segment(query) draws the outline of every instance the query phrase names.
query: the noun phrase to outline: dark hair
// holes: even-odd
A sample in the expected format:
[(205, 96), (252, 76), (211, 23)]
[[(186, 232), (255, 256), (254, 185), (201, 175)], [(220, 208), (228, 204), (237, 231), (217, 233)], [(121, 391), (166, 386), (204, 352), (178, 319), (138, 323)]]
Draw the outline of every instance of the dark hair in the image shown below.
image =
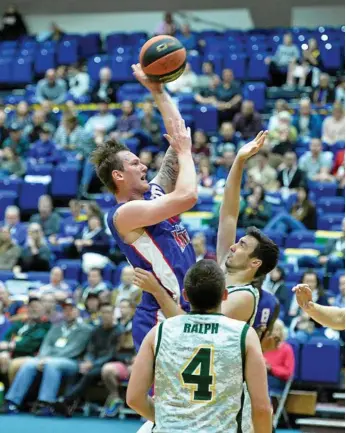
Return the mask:
[(253, 194), (254, 194), (256, 188), (258, 188), (262, 191), (261, 192), (260, 198), (261, 202), (264, 201), (266, 193), (264, 187), (262, 185), (258, 184), (257, 184), (251, 189), (250, 193)]
[(257, 240), (258, 244), (254, 250), (250, 257), (251, 258), (255, 257), (262, 261), (261, 265), (258, 269), (255, 275), (256, 278), (260, 277), (269, 273), (277, 264), (279, 256), (279, 249), (277, 245), (268, 237), (258, 229), (255, 227), (249, 227), (246, 231), (246, 235), (251, 236)]
[(114, 306), (110, 303), (106, 302), (104, 303), (100, 303), (99, 310), (100, 310), (104, 307), (109, 307), (113, 310), (114, 310)]
[(99, 178), (102, 182), (112, 193), (116, 192), (117, 188), (113, 181), (112, 175), (112, 171), (115, 170), (123, 171), (123, 161), (119, 158), (118, 153), (122, 151), (129, 151), (129, 148), (125, 145), (114, 140), (107, 140), (96, 148), (92, 153), (90, 160), (95, 166), (96, 172)]
[(323, 296), (324, 294), (324, 290), (321, 279), (319, 277), (317, 273), (312, 269), (307, 269), (303, 274), (301, 278), (300, 283), (303, 283), (304, 279), (306, 275), (313, 275), (316, 277), (317, 289), (319, 297)]
[(224, 291), (226, 286), (224, 273), (219, 266), (214, 260), (203, 259), (191, 267), (185, 275), (184, 286), (188, 298), (194, 310), (201, 311), (201, 312), (214, 309), (220, 305)]

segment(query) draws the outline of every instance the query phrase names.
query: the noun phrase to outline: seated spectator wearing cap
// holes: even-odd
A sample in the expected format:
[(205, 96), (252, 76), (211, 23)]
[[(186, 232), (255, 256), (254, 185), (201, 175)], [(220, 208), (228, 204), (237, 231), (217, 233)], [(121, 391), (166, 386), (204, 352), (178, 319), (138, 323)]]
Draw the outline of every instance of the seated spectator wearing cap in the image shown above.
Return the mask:
[(11, 299), (10, 293), (2, 281), (0, 281), (0, 302), (2, 302), (3, 309), (2, 310), (3, 314), (6, 316), (11, 323), (19, 320), (23, 320), (26, 316), (26, 309), (24, 305), (23, 301), (15, 300)]
[(52, 406), (56, 401), (61, 382), (63, 377), (73, 377), (79, 372), (79, 365), (78, 360), (84, 351), (90, 338), (91, 328), (78, 319), (79, 312), (76, 306), (72, 300), (66, 300), (63, 307), (65, 321), (61, 324), (58, 324), (52, 327), (44, 339), (37, 356), (24, 363), (18, 372), (10, 388), (5, 397), (3, 412), (8, 413), (14, 413), (18, 411), (26, 395), (39, 372), (43, 373), (38, 396), (37, 415), (50, 415), (54, 412)]
[(50, 267), (51, 252), (47, 245), (41, 226), (37, 223), (30, 223), (28, 230), (28, 233), (26, 243), (23, 247), (19, 261), (19, 266), (23, 272), (36, 271), (48, 271)]
[(122, 333), (119, 338), (119, 342), (117, 346), (116, 357), (115, 362), (110, 362), (105, 364), (102, 369), (102, 379), (109, 392), (105, 405), (104, 412), (104, 416), (112, 418), (117, 415), (122, 402), (119, 395), (119, 387), (121, 381), (128, 380), (130, 375), (132, 366), (135, 358), (135, 350), (132, 335), (132, 330), (133, 318), (136, 306), (128, 300), (124, 299), (119, 304), (119, 314), (118, 324), (121, 328)]
[(267, 151), (263, 150), (260, 150), (254, 159), (256, 163), (248, 172), (248, 176), (252, 178), (255, 183), (263, 186), (266, 191), (272, 191), (277, 189), (277, 173), (275, 169), (269, 164), (269, 155)]
[(100, 69), (99, 76), (99, 80), (95, 84), (91, 92), (91, 98), (92, 102), (97, 103), (104, 102), (108, 104), (116, 101), (116, 90), (114, 82), (112, 80), (112, 72), (110, 68), (106, 67)]
[(255, 109), (254, 102), (250, 100), (244, 100), (241, 105), (241, 112), (236, 114), (233, 120), (233, 124), (236, 131), (240, 133), (245, 140), (248, 140), (255, 137), (262, 129), (262, 121), (261, 116)]
[(81, 376), (77, 382), (70, 390), (66, 392), (63, 398), (59, 400), (57, 407), (58, 411), (62, 411), (66, 415), (71, 416), (77, 405), (83, 399), (84, 401), (86, 392), (90, 386), (97, 383), (101, 378), (101, 372), (103, 367), (107, 362), (114, 361), (119, 361), (123, 358), (118, 356), (117, 349), (122, 331), (122, 325), (114, 325), (114, 307), (108, 304), (101, 306), (100, 310), (101, 320), (101, 324), (96, 327), (91, 334), (89, 343), (83, 361), (79, 362), (79, 372)]
[(320, 117), (312, 112), (311, 102), (309, 98), (304, 98), (300, 100), (299, 109), (299, 113), (293, 117), (293, 125), (296, 129), (300, 137), (311, 138), (317, 138), (321, 136), (321, 122)]
[(108, 103), (104, 102), (98, 103), (98, 113), (90, 117), (86, 123), (84, 127), (85, 132), (89, 135), (92, 136), (96, 128), (101, 128), (108, 133), (110, 131), (115, 128), (116, 124), (116, 118), (109, 110)]
[(17, 263), (21, 254), (21, 248), (12, 240), (11, 235), (10, 229), (7, 227), (2, 227), (0, 230), (0, 270), (12, 270)]
[(25, 225), (20, 222), (20, 209), (16, 206), (8, 206), (5, 211), (5, 218), (3, 226), (9, 228), (11, 233), (11, 237), (16, 244), (20, 246), (24, 245), (26, 240), (27, 232)]
[(27, 309), (27, 319), (24, 321), (18, 321), (14, 323), (4, 336), (4, 341), (0, 343), (0, 373), (9, 375), (9, 382), (11, 383), (20, 366), (24, 364), (28, 357), (35, 356), (41, 345), (50, 327), (50, 323), (42, 320), (43, 313), (42, 304), (38, 298), (29, 298)]
[(78, 300), (82, 297), (84, 302), (89, 293), (98, 294), (104, 291), (108, 291), (108, 285), (103, 281), (102, 277), (102, 273), (101, 269), (97, 268), (91, 268), (88, 273), (87, 282), (82, 285), (83, 286), (76, 290), (75, 295)]
[(255, 226), (261, 229), (263, 229), (266, 225), (270, 219), (272, 214), (271, 206), (265, 200), (265, 189), (260, 185), (256, 185), (246, 199), (242, 204), (240, 211), (240, 224), (239, 222), (240, 227), (248, 228), (249, 227)]
[(332, 146), (339, 141), (345, 141), (345, 116), (344, 109), (343, 105), (339, 103), (334, 103), (333, 108), (332, 115), (325, 118), (322, 124), (322, 141), (330, 146)]
[(142, 294), (141, 289), (133, 284), (134, 274), (134, 269), (130, 266), (126, 266), (121, 270), (120, 282), (119, 286), (112, 292), (112, 304), (119, 307), (121, 301), (125, 299), (128, 300), (136, 305), (140, 302)]
[(96, 326), (100, 325), (100, 311), (101, 303), (99, 295), (100, 294), (89, 292), (85, 300), (84, 305), (85, 309), (81, 311), (81, 317), (83, 318), (84, 322), (92, 326)]
[(321, 73), (319, 81), (319, 85), (314, 89), (312, 97), (312, 101), (314, 104), (322, 106), (327, 104), (331, 104), (335, 102), (335, 90), (330, 83), (330, 76), (326, 73)]
[(281, 169), (278, 173), (277, 179), (282, 192), (287, 196), (291, 193), (295, 192), (299, 186), (305, 186), (306, 180), (305, 173), (298, 167), (296, 154), (292, 151), (287, 151), (284, 155), (283, 164)]
[(69, 285), (64, 281), (64, 274), (62, 268), (56, 266), (51, 269), (50, 274), (50, 280), (49, 284), (44, 285), (40, 287), (39, 292), (41, 295), (45, 293), (52, 293), (58, 301), (62, 301), (71, 295), (71, 289)]
[(12, 123), (9, 128), (9, 137), (3, 142), (3, 146), (4, 148), (8, 147), (12, 148), (15, 153), (21, 157), (27, 156), (26, 155), (29, 149), (29, 143), (27, 139), (23, 136), (21, 126), (15, 123)]
[(31, 163), (36, 164), (48, 164), (46, 163), (56, 164), (63, 159), (63, 155), (58, 150), (55, 143), (52, 138), (52, 134), (53, 132), (52, 127), (48, 124), (44, 124), (41, 128), (39, 140), (33, 143), (28, 154)]
[(268, 140), (271, 148), (271, 152), (279, 155), (283, 155), (287, 151), (292, 150), (297, 140), (297, 132), (296, 128), (292, 124), (292, 119), (290, 113), (286, 111), (281, 111), (277, 116), (277, 121), (275, 127), (270, 130), (269, 129)]
[(39, 103), (46, 101), (56, 104), (61, 104), (65, 102), (66, 97), (67, 93), (67, 89), (66, 82), (60, 78), (57, 78), (55, 69), (48, 69), (45, 74), (45, 78), (40, 80), (37, 85), (36, 90), (36, 98)]
[(10, 178), (13, 179), (22, 177), (26, 171), (26, 166), (25, 162), (16, 152), (16, 150), (10, 147), (5, 147), (3, 151), (0, 154), (0, 179), (6, 179)]
[(53, 205), (51, 197), (48, 195), (43, 195), (39, 198), (38, 207), (39, 213), (34, 215), (30, 218), (30, 222), (39, 224), (42, 228), (45, 236), (49, 237), (51, 235), (56, 234), (60, 231), (61, 218), (58, 213), (53, 210)]
[(4, 340), (4, 336), (5, 336), (7, 331), (11, 328), (12, 324), (9, 320), (5, 315), (5, 307), (3, 302), (0, 298), (0, 342)]
[(322, 152), (322, 144), (320, 139), (312, 139), (310, 143), (310, 151), (305, 152), (299, 159), (299, 168), (306, 173), (307, 178), (310, 180), (324, 182), (330, 181), (332, 182), (335, 180), (331, 174), (332, 167), (333, 161), (333, 156), (331, 152)]
[(209, 259), (216, 260), (216, 256), (214, 252), (210, 251), (207, 250), (207, 246), (206, 237), (204, 233), (200, 232), (195, 234), (192, 238), (191, 242), (193, 246), (195, 253), (196, 257), (196, 261), (199, 261), (203, 259)]

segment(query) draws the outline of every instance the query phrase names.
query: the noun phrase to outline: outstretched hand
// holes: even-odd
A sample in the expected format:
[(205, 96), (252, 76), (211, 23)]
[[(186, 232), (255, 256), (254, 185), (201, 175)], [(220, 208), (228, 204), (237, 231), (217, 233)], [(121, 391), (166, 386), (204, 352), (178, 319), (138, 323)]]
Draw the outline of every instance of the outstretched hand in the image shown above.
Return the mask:
[(298, 284), (291, 290), (296, 294), (296, 298), (299, 306), (304, 310), (309, 310), (313, 303), (312, 296), (312, 292), (309, 286), (305, 284)]
[(262, 131), (257, 134), (257, 135), (255, 139), (241, 147), (237, 153), (237, 157), (240, 158), (245, 161), (247, 160), (258, 152), (263, 146), (268, 134), (268, 131)]
[(151, 81), (143, 71), (141, 66), (140, 63), (138, 63), (132, 65), (133, 74), (138, 81), (146, 88), (151, 92), (154, 93), (159, 93), (163, 91), (163, 85), (160, 83)]
[(139, 268), (135, 268), (135, 275), (133, 280), (133, 284), (142, 289), (142, 290), (151, 294), (155, 294), (156, 290), (161, 288), (158, 282), (152, 273), (143, 269)]

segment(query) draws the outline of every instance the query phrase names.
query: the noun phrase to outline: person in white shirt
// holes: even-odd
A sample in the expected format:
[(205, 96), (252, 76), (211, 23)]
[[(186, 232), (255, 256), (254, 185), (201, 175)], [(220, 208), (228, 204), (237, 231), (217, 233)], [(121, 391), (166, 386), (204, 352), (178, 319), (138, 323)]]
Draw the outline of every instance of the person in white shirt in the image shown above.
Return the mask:
[(322, 182), (331, 181), (335, 180), (330, 173), (332, 168), (333, 156), (331, 152), (322, 152), (322, 144), (320, 139), (316, 138), (311, 140), (310, 145), (310, 150), (302, 155), (299, 160), (299, 168), (306, 173), (308, 179)]
[(198, 85), (198, 78), (196, 73), (192, 71), (189, 63), (187, 63), (185, 69), (184, 73), (176, 80), (167, 84), (167, 89), (172, 93), (189, 93), (193, 92)]
[(108, 132), (114, 128), (116, 124), (116, 118), (113, 114), (109, 112), (109, 108), (107, 103), (101, 102), (98, 106), (100, 112), (89, 118), (84, 127), (85, 132), (88, 134), (93, 135), (94, 131), (101, 128)]
[(68, 75), (69, 93), (76, 99), (88, 94), (89, 90), (90, 83), (90, 79), (89, 75), (85, 72), (81, 66), (75, 65), (70, 67), (68, 71)]
[(322, 141), (330, 145), (334, 145), (336, 142), (345, 140), (345, 117), (344, 108), (342, 104), (336, 101), (333, 106), (332, 115), (325, 118), (322, 125)]

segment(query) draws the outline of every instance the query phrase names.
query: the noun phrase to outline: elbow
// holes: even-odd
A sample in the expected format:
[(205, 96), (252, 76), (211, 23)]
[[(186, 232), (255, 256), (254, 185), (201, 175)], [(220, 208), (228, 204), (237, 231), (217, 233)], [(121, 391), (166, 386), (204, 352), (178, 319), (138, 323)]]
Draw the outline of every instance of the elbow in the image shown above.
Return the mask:
[(258, 417), (268, 417), (272, 416), (272, 407), (270, 403), (270, 402), (269, 398), (267, 401), (257, 402), (259, 403), (252, 404), (252, 410), (255, 416), (256, 415)]
[(191, 209), (193, 207), (197, 204), (198, 199), (198, 195), (197, 188), (194, 188), (196, 189), (186, 192), (185, 193), (182, 198), (182, 201), (187, 208), (187, 210)]
[(132, 409), (136, 411), (137, 411), (136, 409), (138, 406), (138, 400), (136, 396), (132, 391), (128, 389), (126, 395), (126, 404)]

